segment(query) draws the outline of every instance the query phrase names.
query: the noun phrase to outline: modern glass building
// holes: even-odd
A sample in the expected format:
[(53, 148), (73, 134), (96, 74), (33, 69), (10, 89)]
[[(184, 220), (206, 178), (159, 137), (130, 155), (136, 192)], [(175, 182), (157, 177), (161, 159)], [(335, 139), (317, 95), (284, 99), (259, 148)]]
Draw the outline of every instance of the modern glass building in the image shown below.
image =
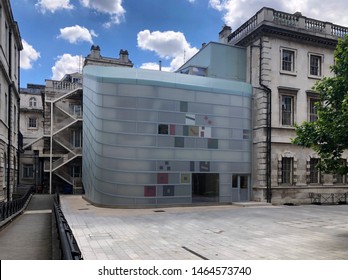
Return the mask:
[(236, 201), (245, 201), (250, 199), (251, 153), (251, 133), (252, 89), (250, 84), (240, 81), (130, 68), (88, 65), (84, 67), (83, 100), (83, 117), (84, 121), (83, 136), (84, 141), (83, 152), (83, 181), (86, 199), (96, 205), (104, 206), (137, 207), (163, 205), (179, 205), (201, 203), (226, 203)]

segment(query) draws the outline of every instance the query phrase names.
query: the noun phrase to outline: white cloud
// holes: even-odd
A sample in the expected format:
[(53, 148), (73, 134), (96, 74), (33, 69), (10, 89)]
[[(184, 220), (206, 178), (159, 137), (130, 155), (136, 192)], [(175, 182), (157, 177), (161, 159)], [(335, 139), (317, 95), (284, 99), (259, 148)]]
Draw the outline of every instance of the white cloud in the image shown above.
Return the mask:
[[(142, 69), (159, 70), (160, 68), (160, 67), (159, 63), (151, 62), (147, 62), (149, 63), (144, 63), (139, 67)], [(170, 72), (172, 70), (171, 67), (162, 67), (161, 65), (161, 70), (166, 72)]]
[(70, 2), (70, 0), (38, 0), (38, 1), (35, 5), (37, 9), (39, 9), (42, 13), (46, 13), (44, 12), (48, 11), (52, 13), (53, 13), (58, 10), (63, 10), (65, 9), (70, 10), (74, 8), (74, 7)]
[(348, 16), (346, 9), (342, 9), (346, 4), (346, 0), (331, 0), (330, 2), (319, 0), (292, 0), (294, 1), (282, 0), (277, 1), (271, 0), (209, 0), (209, 3), (212, 8), (222, 13), (222, 18), (226, 24), (234, 28), (238, 27), (252, 16), (263, 7), (270, 7), (274, 9), (289, 13), (301, 12), (303, 16), (317, 19), (323, 21), (327, 21), (341, 25), (348, 25)]
[(76, 44), (77, 42), (81, 42), (85, 41), (90, 43), (93, 44), (92, 36), (93, 37), (97, 37), (96, 33), (92, 30), (88, 30), (87, 28), (79, 26), (80, 25), (74, 25), (76, 26), (67, 27), (60, 29), (60, 35), (56, 38), (61, 38), (66, 40), (73, 44)]
[(78, 56), (78, 55), (74, 56), (70, 54), (62, 54), (64, 55), (58, 57), (56, 62), (54, 66), (52, 68), (52, 79), (55, 80), (59, 80), (64, 77), (64, 75), (82, 71), (81, 70), (83, 65), (83, 60), (82, 56)]
[(122, 0), (80, 0), (80, 3), (85, 7), (96, 10), (98, 12), (110, 15), (110, 19), (108, 22), (104, 23), (104, 27), (108, 28), (112, 26), (113, 24), (117, 24), (121, 23), (124, 19), (125, 12), (126, 12), (122, 5)]
[(185, 37), (183, 33), (179, 32), (169, 31), (162, 32), (158, 31), (151, 32), (147, 30), (140, 31), (137, 36), (138, 47), (144, 50), (154, 51), (159, 57), (167, 60), (171, 59), (170, 67), (172, 71), (180, 67), (184, 62), (190, 58), (196, 53), (198, 52), (198, 48), (193, 47), (187, 42)]
[(23, 48), (20, 55), (20, 65), (21, 69), (27, 70), (32, 68), (33, 67), (33, 63), (39, 59), (40, 57), (40, 53), (34, 49), (32, 45), (28, 44), (25, 40), (22, 40)]

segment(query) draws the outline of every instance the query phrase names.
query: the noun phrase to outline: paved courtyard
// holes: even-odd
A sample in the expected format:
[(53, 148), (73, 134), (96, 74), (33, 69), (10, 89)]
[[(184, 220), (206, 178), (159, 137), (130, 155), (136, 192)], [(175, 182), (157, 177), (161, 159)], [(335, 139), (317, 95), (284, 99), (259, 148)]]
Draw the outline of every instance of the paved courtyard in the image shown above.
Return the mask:
[(63, 212), (74, 234), (85, 260), (199, 260), (203, 259), (216, 260), (309, 260), (331, 260), (348, 259), (348, 205), (324, 205), (278, 206), (250, 204), (246, 206), (242, 205), (207, 206), (143, 209), (115, 209), (94, 207), (80, 196), (62, 196), (61, 201)]

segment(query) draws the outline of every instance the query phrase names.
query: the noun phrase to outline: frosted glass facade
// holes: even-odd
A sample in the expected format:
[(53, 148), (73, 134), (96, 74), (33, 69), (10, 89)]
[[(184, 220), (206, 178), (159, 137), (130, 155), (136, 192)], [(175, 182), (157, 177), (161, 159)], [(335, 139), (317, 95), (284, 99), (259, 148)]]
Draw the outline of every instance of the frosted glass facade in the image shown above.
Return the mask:
[(251, 87), (248, 83), (156, 71), (128, 68), (93, 66), (84, 67), (83, 128), (83, 182), (87, 199), (96, 205), (133, 207), (145, 205), (184, 204), (194, 203), (193, 194), (205, 196), (213, 195), (213, 202), (231, 202), (249, 198), (250, 189), (243, 195), (232, 187), (232, 177), (241, 174), (251, 177)]

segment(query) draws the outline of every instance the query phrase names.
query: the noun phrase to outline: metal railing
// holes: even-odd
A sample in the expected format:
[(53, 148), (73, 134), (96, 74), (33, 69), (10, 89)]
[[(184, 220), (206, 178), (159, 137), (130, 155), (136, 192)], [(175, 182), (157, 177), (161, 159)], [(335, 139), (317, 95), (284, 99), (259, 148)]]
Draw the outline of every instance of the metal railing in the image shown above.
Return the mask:
[(79, 248), (75, 238), (61, 209), (60, 204), (60, 200), (59, 195), (60, 194), (56, 193), (54, 201), (53, 210), (55, 221), (56, 228), (58, 237), (61, 256), (61, 260), (83, 260), (82, 254)]
[(6, 202), (1, 202), (0, 205), (0, 222), (1, 222), (9, 218), (22, 211), (29, 200), (35, 188), (31, 187), (30, 187), (21, 198)]
[(309, 198), (311, 199), (311, 203), (314, 204), (347, 204), (347, 199), (348, 193), (315, 193), (311, 192), (310, 194), (309, 192)]

